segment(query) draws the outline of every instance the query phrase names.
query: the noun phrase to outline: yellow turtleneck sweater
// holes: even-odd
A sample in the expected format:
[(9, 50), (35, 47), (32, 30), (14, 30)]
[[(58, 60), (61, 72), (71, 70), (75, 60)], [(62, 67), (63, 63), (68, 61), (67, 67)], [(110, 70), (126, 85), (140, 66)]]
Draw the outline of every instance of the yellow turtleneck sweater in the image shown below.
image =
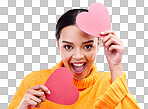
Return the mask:
[[(79, 98), (77, 102), (75, 104), (71, 105), (62, 105), (51, 102), (46, 99), (46, 101), (41, 103), (41, 107), (37, 109), (140, 109), (137, 104), (137, 102), (134, 97), (134, 96), (131, 95), (128, 90), (126, 78), (126, 74), (124, 73), (123, 73), (118, 77), (116, 79), (112, 84), (111, 81), (111, 76), (109, 72), (98, 73), (97, 68), (94, 64), (89, 75), (89, 76), (81, 80), (77, 80), (75, 79), (74, 78), (73, 83), (79, 90)], [(56, 69), (63, 66), (63, 62), (61, 61), (60, 63), (50, 69), (43, 70), (34, 72), (31, 73), (26, 76), (25, 77), (22, 81), (17, 91), (13, 97), (8, 107), (8, 109), (17, 109), (22, 99), (26, 92), (29, 88), (37, 85), (42, 84), (44, 85), (46, 81), (52, 72)], [(34, 109), (36, 108), (31, 108)]]

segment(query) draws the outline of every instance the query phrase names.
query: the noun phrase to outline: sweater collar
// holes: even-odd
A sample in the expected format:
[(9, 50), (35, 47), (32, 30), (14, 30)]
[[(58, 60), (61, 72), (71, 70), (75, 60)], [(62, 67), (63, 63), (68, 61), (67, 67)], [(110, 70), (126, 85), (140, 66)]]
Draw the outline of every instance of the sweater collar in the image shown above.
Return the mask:
[[(88, 75), (87, 77), (82, 79), (83, 80), (78, 80), (74, 78), (73, 79), (72, 85), (73, 84), (74, 85), (79, 89), (84, 89), (90, 87), (92, 85), (93, 85), (96, 80), (99, 73), (98, 72), (97, 68), (95, 64), (93, 64), (92, 69), (90, 71), (89, 77)], [(51, 68), (51, 72), (55, 71), (57, 68), (65, 66), (64, 65), (62, 59), (58, 64)]]

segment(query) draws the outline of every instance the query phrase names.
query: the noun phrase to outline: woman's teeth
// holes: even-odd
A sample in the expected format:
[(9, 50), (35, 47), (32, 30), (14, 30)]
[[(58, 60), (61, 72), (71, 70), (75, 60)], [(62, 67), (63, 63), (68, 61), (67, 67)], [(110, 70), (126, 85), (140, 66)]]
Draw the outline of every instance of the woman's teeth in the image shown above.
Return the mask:
[(72, 64), (75, 66), (82, 66), (84, 63), (80, 64)]

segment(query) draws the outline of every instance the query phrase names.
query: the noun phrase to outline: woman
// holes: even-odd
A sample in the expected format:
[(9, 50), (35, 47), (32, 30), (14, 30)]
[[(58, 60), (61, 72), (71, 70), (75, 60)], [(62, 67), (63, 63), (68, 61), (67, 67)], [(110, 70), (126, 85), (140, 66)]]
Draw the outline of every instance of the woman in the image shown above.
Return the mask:
[[(56, 39), (57, 43), (61, 56), (61, 62), (55, 66), (50, 69), (43, 70), (31, 73), (24, 78), (19, 88), (15, 94), (8, 108), (9, 109), (28, 109), (32, 108), (49, 109), (115, 109), (139, 109), (136, 101), (133, 96), (129, 93), (127, 85), (126, 77), (125, 73), (122, 73), (122, 68), (121, 61), (124, 49), (122, 41), (115, 35), (114, 31), (110, 30), (105, 31), (100, 34), (106, 36), (102, 41), (104, 46), (105, 52), (106, 57), (110, 68), (110, 73), (108, 72), (98, 73), (97, 68), (94, 64), (99, 47), (101, 39), (92, 36), (85, 33), (78, 28), (75, 22), (76, 20), (76, 16), (81, 12), (86, 12), (89, 10), (81, 9), (74, 9), (70, 10), (61, 16), (57, 23), (56, 28)], [(45, 99), (45, 94), (51, 94), (48, 88), (44, 86), (47, 79), (53, 71), (60, 67), (66, 67), (71, 70), (73, 74), (74, 80), (73, 78), (73, 83), (79, 90), (80, 95), (78, 101), (71, 105), (62, 105), (54, 103), (49, 101)]]

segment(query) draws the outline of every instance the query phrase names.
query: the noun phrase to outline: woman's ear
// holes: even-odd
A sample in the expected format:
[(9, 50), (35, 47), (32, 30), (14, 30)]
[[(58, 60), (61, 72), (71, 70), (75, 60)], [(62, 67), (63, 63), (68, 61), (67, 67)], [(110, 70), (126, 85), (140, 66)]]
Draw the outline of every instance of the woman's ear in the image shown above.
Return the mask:
[(56, 39), (56, 41), (58, 48), (59, 53), (60, 51), (59, 42), (60, 41)]
[(100, 37), (98, 41), (97, 52), (99, 51), (99, 47), (101, 42), (101, 38)]

